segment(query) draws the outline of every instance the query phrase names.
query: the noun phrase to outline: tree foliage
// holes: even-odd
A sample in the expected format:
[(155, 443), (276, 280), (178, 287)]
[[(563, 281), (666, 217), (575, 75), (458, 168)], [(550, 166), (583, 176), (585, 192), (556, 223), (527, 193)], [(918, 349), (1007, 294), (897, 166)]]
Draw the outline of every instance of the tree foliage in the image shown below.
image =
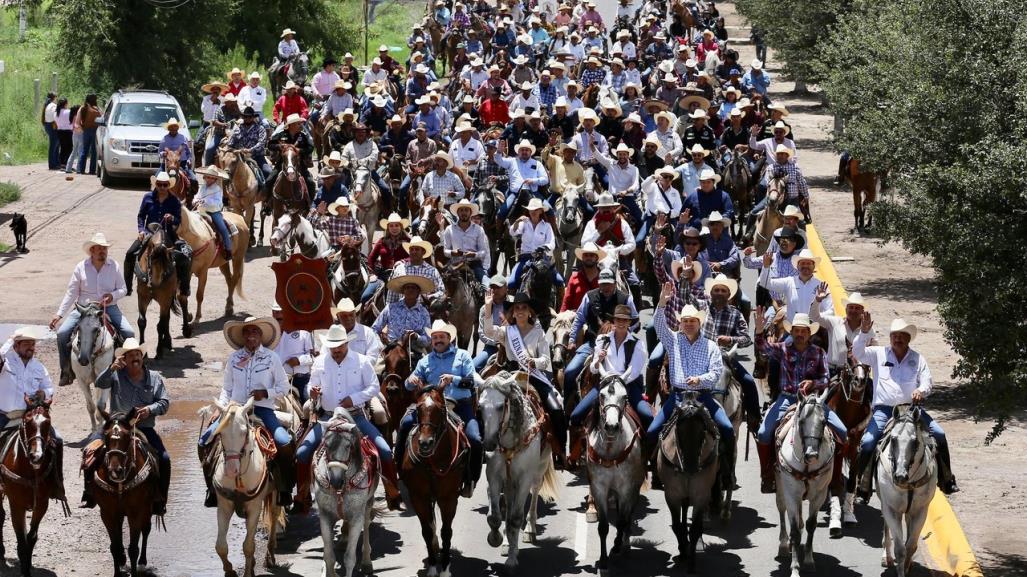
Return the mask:
[(820, 60), (819, 52), (832, 26), (836, 23), (838, 16), (851, 4), (851, 0), (735, 0), (736, 9), (754, 26), (762, 30), (767, 44), (774, 48), (777, 57), (783, 61), (785, 71), (795, 79), (813, 83), (819, 81), (819, 69), (813, 65)]

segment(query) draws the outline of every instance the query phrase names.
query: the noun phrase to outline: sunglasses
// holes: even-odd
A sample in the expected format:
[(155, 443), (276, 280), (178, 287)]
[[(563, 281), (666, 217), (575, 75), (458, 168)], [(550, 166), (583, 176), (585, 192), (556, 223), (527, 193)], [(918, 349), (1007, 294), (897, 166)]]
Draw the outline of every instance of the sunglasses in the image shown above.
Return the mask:
[(166, 183), (159, 183), (155, 185), (158, 188), (168, 188), (170, 185)]
[(700, 245), (700, 242), (698, 241), (685, 241), (684, 244), (685, 246)]

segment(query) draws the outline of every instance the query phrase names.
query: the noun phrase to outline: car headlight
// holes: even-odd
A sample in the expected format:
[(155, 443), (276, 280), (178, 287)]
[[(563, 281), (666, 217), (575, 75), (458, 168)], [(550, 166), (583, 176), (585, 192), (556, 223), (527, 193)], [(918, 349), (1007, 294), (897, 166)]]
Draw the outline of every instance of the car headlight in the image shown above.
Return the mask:
[(122, 139), (111, 138), (107, 140), (111, 149), (115, 151), (122, 152), (127, 152), (127, 144), (126, 140)]

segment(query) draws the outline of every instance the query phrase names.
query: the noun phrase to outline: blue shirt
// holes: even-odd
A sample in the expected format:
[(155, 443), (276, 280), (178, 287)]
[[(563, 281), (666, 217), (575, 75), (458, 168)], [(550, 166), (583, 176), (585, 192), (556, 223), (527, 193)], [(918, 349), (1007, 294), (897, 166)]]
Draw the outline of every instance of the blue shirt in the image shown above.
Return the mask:
[(725, 217), (734, 220), (735, 216), (733, 204), (727, 192), (717, 187), (712, 193), (702, 193), (698, 188), (686, 198), (682, 208), (682, 213), (686, 209), (691, 210), (688, 225), (701, 230), (703, 218), (707, 218), (714, 211), (718, 211)]
[[(668, 326), (664, 306), (659, 306), (654, 314), (653, 320), (656, 333), (668, 356), (671, 383), (675, 389), (704, 391), (711, 390), (718, 383), (723, 370), (723, 363), (720, 349), (713, 341), (700, 335), (694, 342), (690, 342), (685, 334), (673, 331)], [(699, 383), (695, 385), (686, 385), (686, 378), (694, 376), (699, 377)]]
[(529, 29), (528, 33), (532, 38), (532, 44), (534, 45), (543, 44), (549, 41), (550, 37), (547, 31), (543, 28), (539, 27), (540, 28)]
[(159, 152), (163, 152), (167, 150), (176, 150), (181, 154), (180, 159), (184, 162), (192, 162), (192, 148), (187, 137), (183, 133), (179, 132), (174, 137), (167, 133), (162, 139), (159, 146)]
[[(474, 384), (474, 367), (472, 358), (467, 351), (456, 348), (454, 343), (447, 350), (440, 354), (434, 350), (426, 356), (421, 358), (411, 375), (418, 378), (425, 384), (438, 384), (443, 374), (453, 375), (453, 381), (445, 387), (444, 394), (445, 398), (457, 401), (470, 398)], [(409, 379), (405, 385), (408, 390), (414, 390), (414, 385)]]
[(152, 191), (145, 194), (142, 200), (137, 216), (137, 232), (143, 232), (148, 224), (153, 223), (161, 224), (165, 215), (172, 215), (172, 230), (176, 230), (180, 224), (181, 220), (181, 204), (177, 197), (169, 193), (163, 202), (158, 201), (156, 193)]
[(375, 321), (372, 327), (375, 332), (380, 334), (382, 328), (387, 326), (389, 342), (399, 341), (407, 330), (415, 332), (420, 343), (426, 346), (430, 341), (425, 329), (431, 325), (430, 316), (426, 308), (419, 302), (412, 307), (407, 307), (403, 300), (388, 304)]
[(757, 76), (752, 74), (751, 70), (742, 77), (742, 85), (750, 91), (766, 96), (768, 91), (771, 80), (769, 73), (764, 70), (761, 74)]
[[(537, 192), (539, 187), (549, 185), (549, 179), (545, 168), (540, 161), (533, 157), (524, 162), (519, 157), (508, 158), (497, 152), (494, 156), (495, 162), (500, 166), (507, 169), (509, 173), (509, 192), (516, 193), (523, 186), (532, 192)], [(523, 182), (528, 179), (533, 179), (534, 183), (526, 185)]]
[(706, 248), (703, 254), (705, 262), (719, 262), (721, 267), (721, 272), (726, 274), (738, 271), (741, 259), (740, 254), (733, 240), (725, 229), (719, 239), (714, 239), (712, 235), (706, 236)]
[(433, 109), (428, 112), (429, 113), (417, 112), (413, 121), (413, 126), (416, 128), (420, 123), (424, 123), (426, 127), (428, 138), (435, 138), (441, 132), (442, 126), (440, 119)]

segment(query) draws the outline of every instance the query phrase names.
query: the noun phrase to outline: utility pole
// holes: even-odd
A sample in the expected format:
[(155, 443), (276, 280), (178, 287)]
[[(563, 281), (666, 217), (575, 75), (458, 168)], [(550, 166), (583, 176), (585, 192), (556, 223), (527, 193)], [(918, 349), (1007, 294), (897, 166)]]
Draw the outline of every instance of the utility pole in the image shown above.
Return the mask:
[(364, 60), (364, 64), (368, 66), (369, 60), (369, 0), (363, 0), (363, 25)]

